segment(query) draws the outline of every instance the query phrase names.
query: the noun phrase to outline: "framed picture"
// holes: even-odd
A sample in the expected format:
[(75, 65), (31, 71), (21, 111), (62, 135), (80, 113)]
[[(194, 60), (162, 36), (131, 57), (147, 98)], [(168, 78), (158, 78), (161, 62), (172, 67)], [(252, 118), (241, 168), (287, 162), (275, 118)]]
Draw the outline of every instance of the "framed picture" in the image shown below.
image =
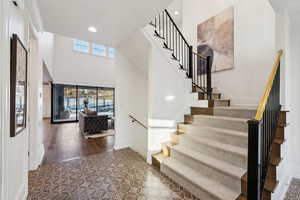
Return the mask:
[[(205, 56), (210, 56), (212, 62), (210, 67), (211, 67), (212, 72), (216, 72), (233, 69), (234, 67), (234, 7), (230, 7), (220, 13), (197, 25), (197, 52)], [(198, 74), (206, 74), (206, 65), (199, 65), (201, 64), (198, 59)]]
[(10, 99), (10, 136), (13, 137), (17, 136), (20, 133), (26, 128), (27, 104), (27, 73), (28, 53), (25, 47), (17, 35), (13, 33), (11, 40), (11, 59), (10, 90), (11, 94)]

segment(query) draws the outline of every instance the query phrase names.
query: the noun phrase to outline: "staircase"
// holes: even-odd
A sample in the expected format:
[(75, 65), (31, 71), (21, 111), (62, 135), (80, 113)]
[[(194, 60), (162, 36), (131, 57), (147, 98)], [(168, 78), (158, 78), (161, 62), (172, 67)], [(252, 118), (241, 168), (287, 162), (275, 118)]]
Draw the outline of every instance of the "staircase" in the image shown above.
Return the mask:
[(164, 159), (160, 167), (161, 171), (176, 182), (184, 187), (189, 189), (194, 195), (200, 199), (213, 200), (234, 200), (238, 198), (242, 192), (241, 183), (242, 177), (247, 171), (247, 158), (248, 136), (247, 132), (248, 126), (247, 121), (255, 116), (256, 108), (231, 107), (226, 103), (226, 107), (222, 106), (216, 106), (208, 108), (191, 108), (192, 115), (185, 116), (185, 122), (178, 125), (177, 132), (173, 133), (171, 144), (167, 147), (170, 152), (170, 157)]
[[(199, 100), (208, 100), (208, 108), (191, 107), (191, 114), (184, 117), (184, 122), (177, 125), (177, 131), (172, 134), (171, 141), (162, 145), (162, 152), (152, 156), (153, 164), (159, 167), (161, 172), (188, 190), (201, 200), (271, 200), (272, 193), (278, 184), (276, 170), (282, 159), (280, 153), (281, 146), (284, 142), (284, 128), (286, 124), (286, 112), (281, 111), (279, 102), (280, 74), (279, 68), (281, 55), (277, 56), (269, 81), (259, 107), (241, 107), (231, 106), (230, 99), (222, 99), (222, 95), (217, 88), (213, 88), (211, 82), (211, 60), (209, 56), (193, 52), (193, 48), (189, 45), (167, 11), (161, 13), (150, 23), (154, 28), (154, 35), (163, 41), (163, 47), (171, 52), (171, 58), (178, 61), (179, 69), (185, 71), (187, 78), (192, 79), (192, 92), (198, 95)], [(248, 173), (250, 178), (248, 181)]]

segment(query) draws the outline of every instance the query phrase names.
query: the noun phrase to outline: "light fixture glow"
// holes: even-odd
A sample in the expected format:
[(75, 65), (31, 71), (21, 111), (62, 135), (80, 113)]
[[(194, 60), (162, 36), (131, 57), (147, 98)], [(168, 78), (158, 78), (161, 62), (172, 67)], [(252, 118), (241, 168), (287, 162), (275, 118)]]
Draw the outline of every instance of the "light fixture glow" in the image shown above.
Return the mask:
[(177, 11), (174, 12), (175, 15), (179, 15), (179, 12)]
[(170, 95), (165, 97), (165, 101), (173, 101), (176, 97), (174, 95)]
[(96, 27), (92, 26), (91, 25), (88, 29), (89, 32), (96, 33), (97, 31)]

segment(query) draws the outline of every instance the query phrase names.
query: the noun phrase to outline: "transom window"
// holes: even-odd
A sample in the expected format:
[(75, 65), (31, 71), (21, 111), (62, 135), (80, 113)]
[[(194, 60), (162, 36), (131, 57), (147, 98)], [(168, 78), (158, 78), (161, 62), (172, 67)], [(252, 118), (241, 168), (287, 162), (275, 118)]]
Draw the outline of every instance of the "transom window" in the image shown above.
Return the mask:
[(86, 41), (78, 40), (74, 40), (73, 46), (73, 50), (76, 51), (80, 52), (89, 53), (89, 43)]
[(116, 57), (115, 56), (115, 49), (111, 47), (107, 47), (107, 46), (94, 43), (90, 43), (86, 41), (80, 40), (74, 40), (73, 43), (73, 50), (79, 52), (88, 53), (94, 55), (107, 57), (112, 58)]
[(108, 52), (108, 56), (112, 58), (116, 57), (115, 56), (115, 49), (113, 48), (109, 48)]
[(92, 47), (93, 45), (92, 53), (95, 55), (106, 56), (107, 48), (106, 46), (102, 45), (94, 44), (93, 42)]

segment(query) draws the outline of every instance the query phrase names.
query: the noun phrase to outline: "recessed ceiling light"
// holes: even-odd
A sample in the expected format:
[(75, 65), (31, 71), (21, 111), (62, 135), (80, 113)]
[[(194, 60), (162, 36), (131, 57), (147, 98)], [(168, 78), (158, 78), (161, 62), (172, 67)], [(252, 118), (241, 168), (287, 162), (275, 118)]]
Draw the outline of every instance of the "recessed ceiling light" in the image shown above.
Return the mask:
[(92, 26), (91, 25), (88, 29), (89, 32), (96, 33), (97, 31), (96, 27)]
[(177, 11), (174, 12), (175, 15), (179, 15), (179, 12)]

